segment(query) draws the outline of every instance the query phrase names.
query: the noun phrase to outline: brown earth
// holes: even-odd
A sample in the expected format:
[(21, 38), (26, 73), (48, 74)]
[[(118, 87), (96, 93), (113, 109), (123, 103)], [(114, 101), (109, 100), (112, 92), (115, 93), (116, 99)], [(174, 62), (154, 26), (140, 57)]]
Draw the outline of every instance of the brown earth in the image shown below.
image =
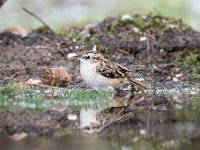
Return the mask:
[[(73, 86), (76, 86), (80, 81), (78, 60), (74, 60), (68, 59), (67, 55), (70, 53), (82, 53), (91, 50), (94, 45), (97, 45), (97, 50), (114, 61), (120, 63), (134, 71), (133, 77), (143, 77), (145, 82), (145, 83), (166, 81), (170, 81), (176, 74), (180, 72), (176, 67), (176, 63), (180, 58), (180, 53), (185, 50), (188, 51), (188, 55), (199, 50), (200, 46), (200, 33), (183, 24), (181, 20), (177, 20), (165, 18), (158, 16), (145, 16), (141, 17), (136, 15), (134, 20), (120, 20), (120, 18), (108, 18), (97, 24), (92, 26), (73, 28), (58, 35), (45, 28), (36, 29), (24, 37), (10, 33), (0, 33), (0, 47), (1, 53), (0, 58), (0, 80), (2, 81), (6, 79), (17, 81), (26, 81), (30, 78), (41, 78), (42, 75), (45, 68), (56, 67), (65, 67), (66, 69), (72, 77), (74, 82)], [(188, 70), (182, 73), (187, 76), (182, 76), (179, 80), (188, 80)]]

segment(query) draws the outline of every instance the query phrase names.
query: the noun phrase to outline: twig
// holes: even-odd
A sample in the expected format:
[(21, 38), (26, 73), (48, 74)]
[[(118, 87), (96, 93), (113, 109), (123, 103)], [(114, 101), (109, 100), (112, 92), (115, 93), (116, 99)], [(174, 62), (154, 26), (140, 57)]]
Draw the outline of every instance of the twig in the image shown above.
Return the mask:
[(150, 54), (150, 44), (149, 37), (147, 37), (147, 58), (149, 62)]
[(44, 22), (41, 18), (26, 8), (24, 7), (22, 7), (23, 10), (35, 18), (40, 22), (47, 28), (54, 33), (55, 33), (50, 27), (49, 25)]
[(117, 49), (115, 50), (123, 54), (130, 56), (130, 54), (126, 51), (122, 49)]
[(155, 39), (155, 37), (150, 34), (146, 33), (143, 34), (147, 37), (147, 42), (146, 40), (147, 44), (147, 58), (149, 62), (150, 56), (150, 47), (151, 49), (150, 43), (150, 39), (156, 40)]

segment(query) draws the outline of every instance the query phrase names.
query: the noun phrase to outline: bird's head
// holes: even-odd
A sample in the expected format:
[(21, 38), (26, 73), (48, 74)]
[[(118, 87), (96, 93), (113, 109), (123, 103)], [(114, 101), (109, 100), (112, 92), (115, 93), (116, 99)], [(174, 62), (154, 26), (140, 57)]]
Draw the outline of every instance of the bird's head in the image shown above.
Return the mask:
[(88, 62), (95, 63), (99, 61), (99, 60), (103, 58), (104, 57), (100, 54), (96, 53), (89, 52), (91, 53), (83, 54), (81, 57), (81, 59)]

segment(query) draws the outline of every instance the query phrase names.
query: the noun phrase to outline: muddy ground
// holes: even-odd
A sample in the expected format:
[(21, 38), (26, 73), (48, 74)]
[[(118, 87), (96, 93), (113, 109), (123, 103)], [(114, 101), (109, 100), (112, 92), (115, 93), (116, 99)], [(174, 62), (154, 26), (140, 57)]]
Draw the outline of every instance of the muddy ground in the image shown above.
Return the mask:
[[(81, 27), (73, 27), (68, 30), (64, 30), (59, 33), (53, 33), (50, 29), (43, 27), (34, 30), (24, 37), (10, 32), (4, 32), (0, 33), (0, 81), (2, 86), (10, 81), (19, 82), (26, 82), (30, 79), (41, 79), (44, 85), (52, 85), (60, 87), (73, 88), (89, 88), (81, 80), (79, 72), (79, 61), (70, 59), (68, 57), (70, 53), (75, 53), (80, 54), (89, 51), (96, 45), (98, 52), (103, 54), (106, 57), (125, 66), (134, 71), (129, 75), (134, 78), (141, 78), (148, 87), (156, 86), (169, 81), (183, 81), (189, 83), (200, 81), (200, 64), (200, 33), (194, 30), (179, 20), (159, 16), (145, 15), (133, 15), (131, 16), (126, 16), (110, 17), (98, 23)], [(78, 120), (70, 122), (67, 116), (67, 109), (62, 112), (52, 111), (48, 111), (40, 116), (27, 111), (28, 110), (6, 110), (0, 112), (0, 134), (11, 135), (18, 133), (25, 132), (31, 135), (52, 135), (56, 131), (70, 127), (78, 129)], [(54, 67), (64, 67), (71, 77), (70, 82), (65, 79), (61, 79), (57, 82), (53, 83), (45, 75), (49, 73), (48, 69)], [(160, 111), (164, 111), (170, 108), (171, 102), (164, 100), (158, 103), (154, 102)], [(138, 105), (138, 109), (130, 109), (132, 112), (144, 109), (144, 105), (146, 106), (150, 105), (148, 101)], [(127, 109), (131, 104), (123, 108), (123, 110), (113, 110), (112, 108), (108, 111), (119, 111), (119, 114), (127, 113)]]

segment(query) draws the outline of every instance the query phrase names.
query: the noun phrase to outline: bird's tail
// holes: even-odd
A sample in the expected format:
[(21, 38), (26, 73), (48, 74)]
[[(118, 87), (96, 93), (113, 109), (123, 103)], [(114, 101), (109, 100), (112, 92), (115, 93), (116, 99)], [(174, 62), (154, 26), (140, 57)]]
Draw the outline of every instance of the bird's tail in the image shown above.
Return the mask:
[(145, 89), (147, 89), (147, 87), (138, 81), (136, 81), (130, 78), (128, 78), (128, 81), (134, 85), (136, 85), (140, 88)]

